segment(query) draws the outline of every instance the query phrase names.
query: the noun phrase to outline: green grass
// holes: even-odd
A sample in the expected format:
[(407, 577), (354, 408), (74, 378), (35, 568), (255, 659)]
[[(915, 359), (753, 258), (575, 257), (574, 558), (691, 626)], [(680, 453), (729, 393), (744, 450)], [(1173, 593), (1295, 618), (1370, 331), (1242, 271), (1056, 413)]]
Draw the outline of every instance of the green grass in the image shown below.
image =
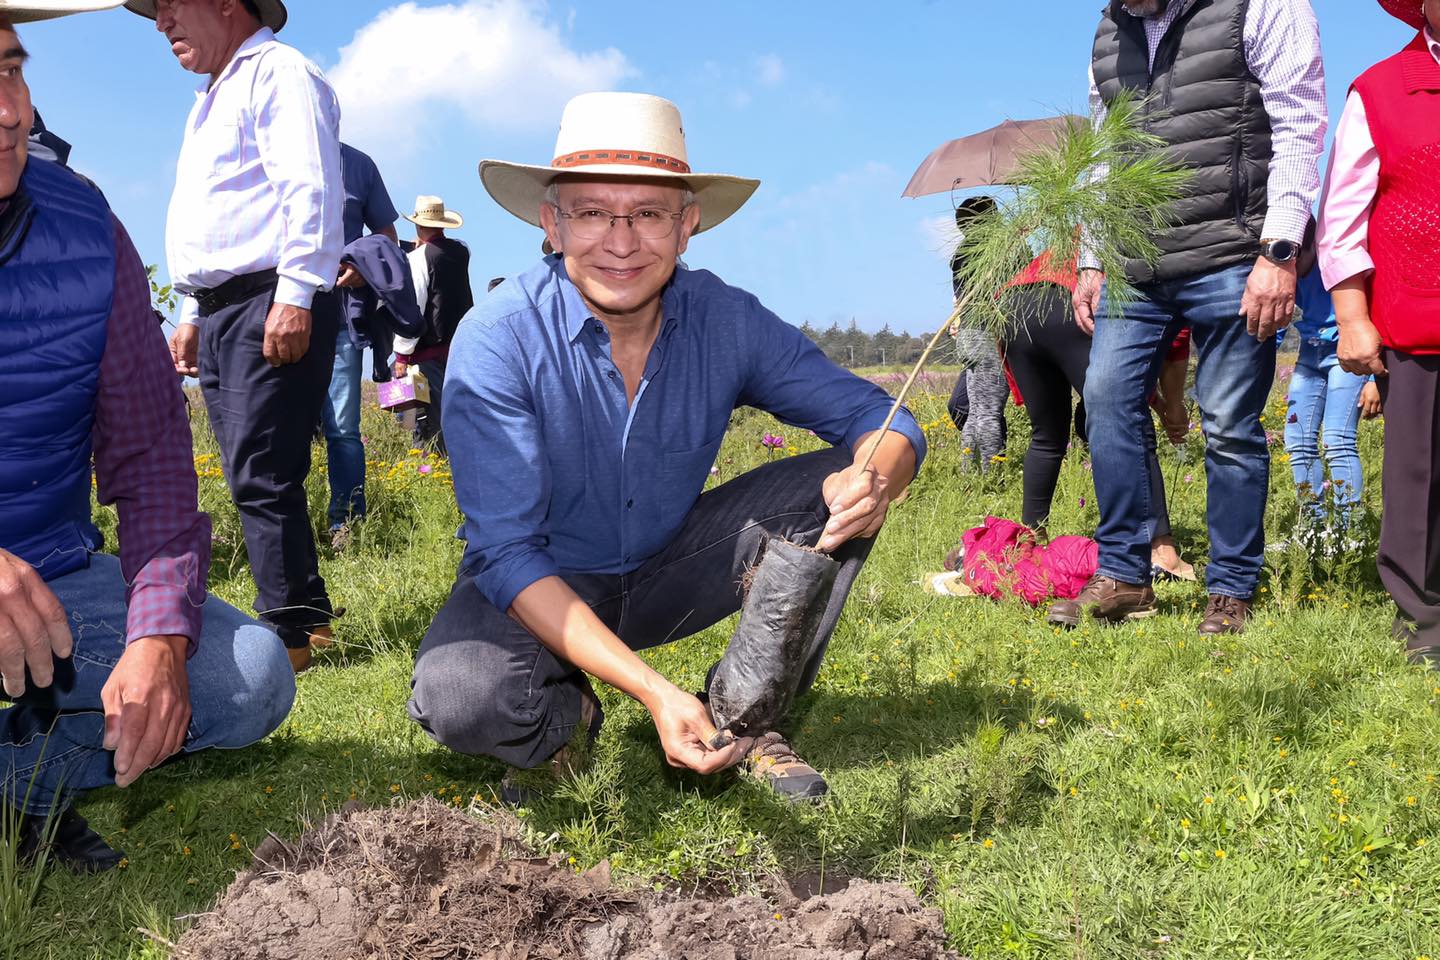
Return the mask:
[[(799, 703), (793, 741), (831, 779), (832, 801), (817, 809), (791, 809), (728, 777), (707, 781), (667, 769), (646, 714), (608, 689), (602, 692), (608, 718), (594, 771), (526, 814), (537, 843), (571, 852), (582, 866), (608, 858), (617, 875), (639, 882), (757, 890), (775, 870), (903, 879), (943, 911), (955, 947), (971, 957), (1176, 958), (1405, 958), (1440, 954), (1440, 678), (1407, 666), (1389, 640), (1390, 609), (1373, 573), (1373, 516), (1363, 526), (1367, 545), (1317, 567), (1295, 552), (1273, 554), (1256, 620), (1245, 637), (1203, 642), (1194, 633), (1204, 588), (1161, 586), (1163, 616), (1137, 626), (1056, 632), (1025, 606), (926, 597), (914, 584), (984, 514), (1018, 515), (1025, 419), (1012, 419), (1011, 458), (984, 477), (962, 471), (957, 435), (944, 418), (944, 396), (927, 393), (914, 404), (931, 437), (932, 457), (909, 498), (896, 508), (854, 593), (815, 689)], [(450, 586), (461, 545), (450, 537), (459, 521), (441, 463), (426, 476), (389, 420), (369, 409), (371, 517), (351, 552), (321, 559), (334, 599), (350, 611), (337, 627), (341, 645), (301, 679), (295, 713), (268, 741), (240, 753), (203, 755), (150, 773), (131, 789), (93, 794), (82, 811), (130, 856), (126, 868), (90, 881), (50, 872), (27, 921), (0, 931), (0, 953), (18, 957), (162, 957), (166, 951), (137, 928), (171, 939), (222, 890), (268, 831), (290, 836), (352, 798), (376, 804), (427, 793), (464, 803), (493, 794), (502, 771), (496, 764), (452, 755), (432, 744), (404, 714), (413, 649)], [(201, 480), (218, 538), (211, 587), (243, 608), (252, 599), (237, 522), (219, 478)], [(1186, 555), (1204, 560), (1201, 442), (1192, 437), (1184, 464), (1165, 454), (1175, 526)], [(819, 442), (749, 411), (737, 413), (719, 463), (724, 480), (764, 460), (759, 437), (777, 431), (801, 451)], [(696, 689), (730, 634), (725, 624), (649, 655), (682, 688)], [(1067, 460), (1052, 532), (1090, 532), (1098, 518), (1082, 450)], [(1278, 540), (1293, 523), (1295, 494), (1277, 448), (1268, 534)], [(1369, 508), (1378, 508), (1379, 425), (1362, 428)], [(312, 515), (324, 516), (323, 469), (311, 481)], [(214, 449), (201, 427), (198, 450)]]

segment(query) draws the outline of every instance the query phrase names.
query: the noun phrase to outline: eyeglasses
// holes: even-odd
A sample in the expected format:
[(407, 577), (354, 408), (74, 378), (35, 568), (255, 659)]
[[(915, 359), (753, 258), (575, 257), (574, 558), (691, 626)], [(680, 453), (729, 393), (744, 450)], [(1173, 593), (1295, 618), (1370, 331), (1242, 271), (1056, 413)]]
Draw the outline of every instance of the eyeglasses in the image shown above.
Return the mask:
[(577, 239), (594, 240), (604, 238), (618, 221), (625, 221), (640, 239), (655, 240), (664, 239), (672, 234), (675, 224), (683, 215), (683, 210), (677, 213), (661, 208), (650, 208), (638, 210), (628, 215), (623, 215), (599, 208), (582, 208), (567, 212), (556, 206), (557, 216), (570, 222), (570, 230)]

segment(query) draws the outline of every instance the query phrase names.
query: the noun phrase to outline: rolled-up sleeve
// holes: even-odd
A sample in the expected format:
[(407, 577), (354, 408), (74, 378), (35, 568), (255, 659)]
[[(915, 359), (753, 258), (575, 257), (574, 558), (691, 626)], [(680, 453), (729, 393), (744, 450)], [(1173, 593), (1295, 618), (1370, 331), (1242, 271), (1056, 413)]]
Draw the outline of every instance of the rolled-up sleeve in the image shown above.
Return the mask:
[(127, 642), (150, 636), (183, 636), (190, 640), (192, 654), (200, 636), (210, 556), (211, 520), (198, 509), (198, 485), (184, 400), (157, 316), (150, 307), (148, 277), (122, 225), (115, 221), (116, 285), (100, 373), (94, 436), (95, 477), (99, 503), (116, 506), (119, 520), (119, 556), (127, 588)]
[(457, 502), (464, 516), (465, 567), (483, 594), (497, 609), (507, 612), (523, 589), (560, 571), (548, 548), (548, 512), (552, 486), (532, 396), (515, 357), (506, 357), (503, 345), (515, 346), (508, 329), (490, 327), (478, 322), (461, 322), (449, 356), (442, 417), (449, 448)]
[[(788, 424), (811, 430), (830, 444), (845, 444), (853, 451), (865, 434), (881, 429), (894, 400), (880, 387), (839, 367), (797, 328), (783, 321), (752, 297), (747, 302), (742, 323), (743, 354), (750, 361), (740, 402), (767, 411)], [(928, 452), (924, 434), (910, 411), (902, 406), (890, 428), (908, 439), (915, 453), (917, 470)]]
[(266, 176), (275, 190), (285, 225), (285, 236), (278, 269), (276, 301), (309, 309), (316, 291), (334, 287), (343, 250), (343, 212), (344, 194), (338, 134), (339, 110), (334, 94), (325, 79), (307, 65), (267, 57), (256, 78), (258, 98), (255, 134)]

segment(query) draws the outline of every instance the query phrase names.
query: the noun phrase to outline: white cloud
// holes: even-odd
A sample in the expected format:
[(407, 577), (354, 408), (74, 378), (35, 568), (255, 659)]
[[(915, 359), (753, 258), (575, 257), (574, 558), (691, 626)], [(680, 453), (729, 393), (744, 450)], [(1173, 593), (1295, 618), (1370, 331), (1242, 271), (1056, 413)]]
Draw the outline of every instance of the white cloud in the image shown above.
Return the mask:
[(927, 248), (932, 251), (940, 262), (948, 263), (957, 244), (958, 235), (953, 214), (948, 213), (925, 218), (919, 222), (918, 227)]
[(786, 75), (785, 65), (779, 56), (774, 54), (767, 54), (756, 59), (755, 66), (755, 74), (757, 82), (762, 86), (773, 87), (784, 82)]
[(326, 72), (341, 100), (344, 136), (360, 142), (416, 146), (420, 133), (453, 128), (458, 117), (476, 126), (525, 131), (555, 128), (564, 102), (577, 93), (613, 88), (634, 71), (624, 54), (615, 48), (579, 52), (566, 42), (561, 24), (547, 21), (545, 6), (537, 0), (466, 0), (445, 5), (422, 7), (411, 1), (386, 9), (356, 33), (351, 43), (341, 49), (339, 63)]

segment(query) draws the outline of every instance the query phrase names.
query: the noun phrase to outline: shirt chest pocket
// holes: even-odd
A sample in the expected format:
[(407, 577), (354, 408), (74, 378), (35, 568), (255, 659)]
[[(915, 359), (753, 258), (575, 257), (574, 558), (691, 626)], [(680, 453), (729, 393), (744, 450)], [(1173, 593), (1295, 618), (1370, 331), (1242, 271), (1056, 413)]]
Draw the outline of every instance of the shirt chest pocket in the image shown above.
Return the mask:
[(655, 493), (662, 519), (677, 519), (687, 513), (701, 492), (716, 457), (723, 434), (698, 446), (665, 450), (660, 452)]
[(210, 182), (223, 181), (233, 178), (244, 169), (246, 154), (246, 133), (243, 125), (232, 119), (213, 118), (208, 120), (192, 134), (193, 140), (190, 159), (204, 174), (205, 179)]

